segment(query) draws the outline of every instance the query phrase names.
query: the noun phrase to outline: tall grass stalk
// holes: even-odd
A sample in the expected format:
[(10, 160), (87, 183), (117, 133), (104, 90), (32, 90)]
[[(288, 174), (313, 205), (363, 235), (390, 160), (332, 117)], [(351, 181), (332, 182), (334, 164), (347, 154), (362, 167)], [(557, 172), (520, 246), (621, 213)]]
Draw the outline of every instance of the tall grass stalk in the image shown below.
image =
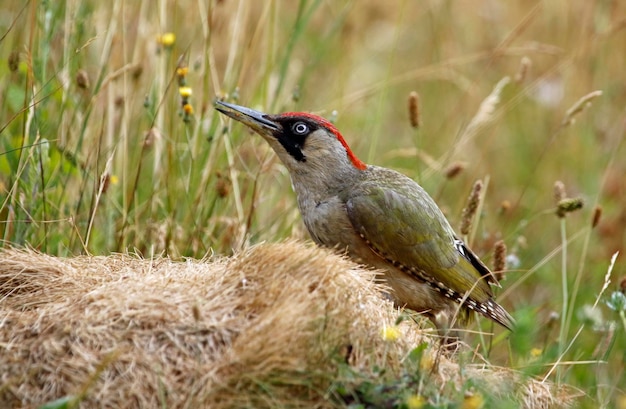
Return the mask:
[[(567, 238), (566, 217), (560, 217), (560, 224), (561, 246), (561, 279), (562, 301), (561, 319), (558, 346), (559, 344), (559, 356), (563, 355), (565, 348), (567, 332), (567, 322), (568, 314), (569, 296), (567, 270), (567, 249), (568, 247)], [(557, 368), (557, 384), (561, 385), (562, 378), (561, 367)]]
[[(392, 75), (392, 68), (396, 57), (396, 53), (399, 43), (400, 33), (397, 28), (394, 32), (393, 45), (389, 53), (385, 76), (380, 94), (377, 99), (376, 110), (376, 114), (371, 116), (370, 122), (373, 132), (368, 132), (369, 136), (369, 148), (367, 156), (367, 162), (372, 163), (379, 148), (379, 140), (381, 132), (384, 130), (382, 116), (386, 114), (387, 110), (383, 108), (389, 103), (387, 97), (390, 84), (389, 81)], [(397, 18), (397, 25), (401, 27), (405, 14), (406, 0), (402, 0)]]
[[(542, 379), (542, 382), (546, 382), (555, 370), (559, 373), (562, 361), (565, 355), (572, 347), (581, 334), (586, 325), (585, 323), (582, 323), (575, 334), (566, 346), (564, 345), (563, 349), (560, 353), (556, 362), (551, 366), (550, 370), (546, 373)], [(592, 308), (597, 308), (598, 305), (604, 293), (608, 289), (610, 282), (610, 278), (612, 274), (619, 252), (615, 252), (612, 256), (605, 276), (603, 285), (594, 302)]]
[(285, 51), (279, 64), (278, 73), (278, 82), (276, 88), (274, 89), (272, 101), (270, 107), (272, 111), (277, 108), (279, 101), (279, 97), (284, 87), (285, 81), (287, 77), (287, 73), (294, 49), (304, 30), (307, 26), (314, 13), (321, 4), (321, 0), (313, 0), (310, 5), (308, 5), (309, 1), (305, 0), (300, 0), (298, 4), (298, 8), (293, 28), (286, 46)]

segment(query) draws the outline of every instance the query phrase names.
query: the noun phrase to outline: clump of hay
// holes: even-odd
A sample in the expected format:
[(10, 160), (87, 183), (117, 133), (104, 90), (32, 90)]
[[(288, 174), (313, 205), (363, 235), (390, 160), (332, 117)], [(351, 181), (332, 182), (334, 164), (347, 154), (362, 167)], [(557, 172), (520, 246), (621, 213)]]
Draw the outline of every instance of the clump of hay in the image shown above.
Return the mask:
[[(392, 343), (381, 338), (381, 328), (394, 326), (399, 313), (381, 295), (381, 287), (374, 283), (373, 273), (325, 250), (295, 242), (255, 246), (229, 259), (176, 262), (163, 258), (148, 260), (130, 256), (55, 258), (32, 251), (8, 249), (0, 252), (0, 407), (34, 407), (65, 396), (81, 397), (81, 407), (156, 407), (179, 408), (208, 407), (342, 407), (342, 401), (332, 391), (332, 386), (344, 381), (338, 368), (343, 366), (367, 377), (376, 365), (398, 372), (409, 351), (428, 339), (413, 322), (399, 325), (400, 336)], [(550, 407), (558, 402), (549, 389), (538, 396), (532, 380), (522, 382), (511, 372), (480, 365), (463, 367), (463, 377), (474, 376), (501, 389), (501, 393), (513, 394), (527, 407)], [(457, 364), (441, 356), (431, 382), (460, 384), (461, 372)], [(426, 352), (433, 357), (438, 348), (435, 341)]]

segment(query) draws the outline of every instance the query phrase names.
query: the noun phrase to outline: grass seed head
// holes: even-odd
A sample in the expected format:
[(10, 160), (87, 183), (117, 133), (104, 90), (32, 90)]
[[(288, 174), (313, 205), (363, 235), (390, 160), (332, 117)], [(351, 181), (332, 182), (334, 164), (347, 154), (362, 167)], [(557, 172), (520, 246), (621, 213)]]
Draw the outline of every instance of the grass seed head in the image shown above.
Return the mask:
[(560, 202), (566, 198), (566, 194), (564, 182), (557, 180), (554, 184), (553, 193), (554, 191), (554, 200), (557, 205)]
[(559, 218), (563, 218), (569, 213), (576, 211), (580, 209), (584, 206), (584, 200), (581, 198), (567, 198), (562, 200), (557, 204), (557, 208), (556, 213)]
[(592, 228), (596, 228), (599, 223), (601, 219), (602, 213), (602, 207), (598, 205), (597, 204), (594, 208), (592, 219)]
[(453, 163), (446, 169), (444, 173), (447, 179), (452, 179), (459, 175), (465, 168), (465, 164), (461, 162), (457, 162)]
[(520, 66), (518, 71), (514, 79), (515, 83), (520, 84), (524, 82), (528, 75), (528, 73), (532, 65), (532, 61), (529, 57), (525, 56), (523, 56), (520, 62)]
[(483, 183), (481, 180), (477, 180), (474, 184), (472, 188), (471, 192), (468, 198), (466, 207), (463, 209), (461, 223), (460, 232), (464, 235), (468, 235), (470, 231), (471, 225), (476, 212), (480, 203), (480, 195), (483, 187)]
[(602, 91), (598, 90), (586, 94), (573, 104), (572, 107), (567, 110), (564, 118), (561, 124), (561, 127), (566, 127), (574, 123), (578, 115), (591, 106), (591, 102), (596, 98), (602, 95)]
[(416, 129), (421, 126), (421, 122), (419, 106), (419, 94), (413, 90), (409, 95), (408, 101), (409, 117), (411, 126)]
[(13, 50), (9, 55), (7, 62), (8, 64), (9, 69), (11, 72), (15, 72), (18, 70), (19, 66), (20, 58), (20, 54), (17, 50)]
[(503, 280), (505, 277), (506, 264), (507, 248), (505, 242), (502, 240), (500, 240), (495, 243), (494, 250), (494, 272), (495, 278), (499, 281)]
[(80, 69), (77, 71), (76, 78), (76, 83), (80, 89), (86, 89), (90, 88), (90, 81), (88, 73), (84, 69)]

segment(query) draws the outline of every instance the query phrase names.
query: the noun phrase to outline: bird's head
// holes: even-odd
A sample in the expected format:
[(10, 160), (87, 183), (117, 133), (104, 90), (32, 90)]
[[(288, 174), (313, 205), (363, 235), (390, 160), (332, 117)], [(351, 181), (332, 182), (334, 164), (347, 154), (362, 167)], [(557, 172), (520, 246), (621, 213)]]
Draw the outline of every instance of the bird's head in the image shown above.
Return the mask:
[(330, 177), (334, 175), (364, 170), (367, 166), (355, 156), (335, 126), (327, 120), (321, 117), (307, 113), (293, 112), (271, 115), (244, 107), (220, 101), (216, 101), (215, 106), (218, 111), (246, 125), (264, 138), (270, 145), (291, 173), (293, 179), (302, 176)]

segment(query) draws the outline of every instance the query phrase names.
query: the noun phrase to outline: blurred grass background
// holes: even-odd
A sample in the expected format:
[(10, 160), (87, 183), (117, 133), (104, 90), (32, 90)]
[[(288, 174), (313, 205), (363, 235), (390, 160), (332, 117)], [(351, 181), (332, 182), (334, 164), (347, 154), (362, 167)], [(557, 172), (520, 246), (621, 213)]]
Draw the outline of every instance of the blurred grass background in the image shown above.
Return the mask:
[[(626, 153), (623, 142), (626, 117), (626, 3), (617, 0), (493, 1), (233, 1), (22, 1), (4, 0), (0, 6), (0, 235), (3, 245), (27, 245), (54, 255), (99, 254), (131, 250), (148, 257), (159, 253), (174, 257), (228, 254), (248, 244), (293, 236), (306, 238), (286, 171), (262, 140), (219, 116), (211, 106), (216, 97), (273, 113), (298, 110), (314, 112), (334, 120), (357, 155), (369, 163), (394, 168), (420, 180), (456, 226), (475, 179), (486, 183), (480, 219), (471, 238), (471, 246), (490, 264), (493, 244), (502, 238), (508, 246), (510, 266), (500, 300), (519, 319), (521, 328), (494, 358), (529, 373), (572, 384), (584, 391), (583, 407), (626, 407), (626, 344), (623, 319), (604, 303), (626, 276), (622, 254), (618, 257), (607, 288), (601, 293), (612, 254), (623, 249), (626, 238)], [(562, 180), (568, 197), (584, 199), (585, 207), (561, 220), (556, 216), (553, 185)], [(410, 126), (407, 102), (411, 91), (419, 93), (421, 125), (417, 131)], [(580, 111), (568, 116), (579, 100), (594, 91), (603, 92)], [(192, 89), (185, 110), (179, 85)], [(451, 166), (462, 170), (455, 176), (446, 175)], [(600, 211), (602, 216), (593, 229), (592, 220)], [(558, 366), (552, 365), (567, 348)]]

